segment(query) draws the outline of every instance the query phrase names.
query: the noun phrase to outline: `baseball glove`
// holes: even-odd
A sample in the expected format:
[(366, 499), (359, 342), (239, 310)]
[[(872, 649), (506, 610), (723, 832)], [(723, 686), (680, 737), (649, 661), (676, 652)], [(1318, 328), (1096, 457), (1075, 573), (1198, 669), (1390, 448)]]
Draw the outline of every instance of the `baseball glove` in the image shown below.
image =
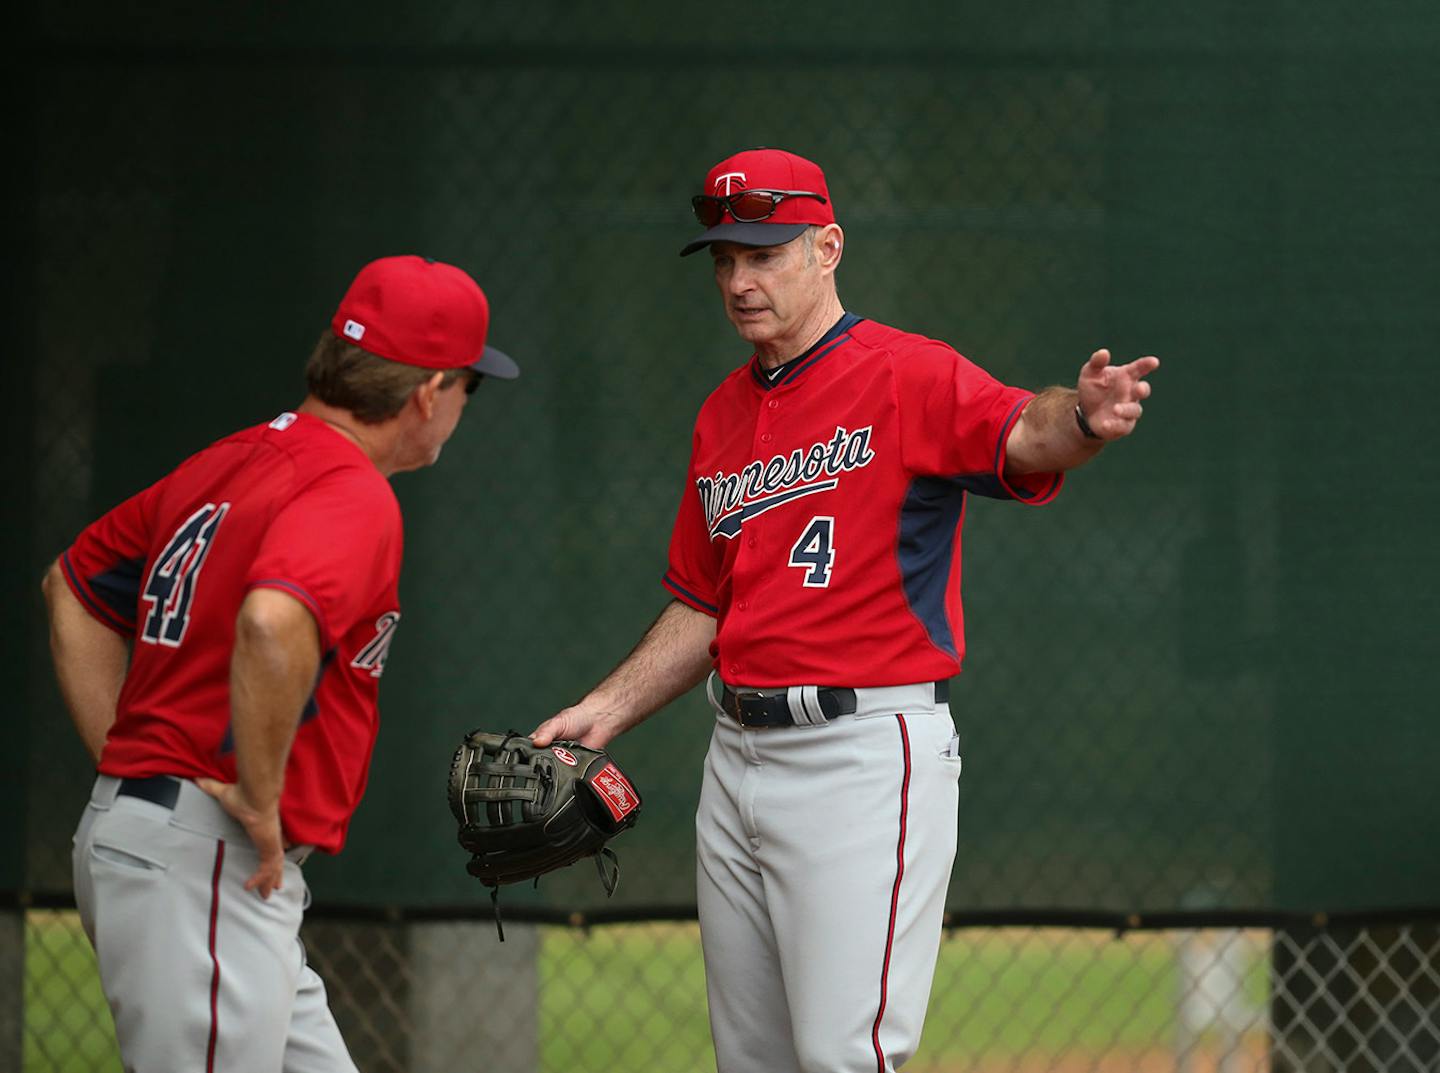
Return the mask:
[(633, 786), (607, 753), (566, 740), (541, 749), (519, 733), (496, 734), (476, 730), (468, 734), (453, 756), (448, 783), (448, 803), (459, 825), (458, 842), (472, 854), (466, 870), (492, 889), (492, 901), (501, 885), (529, 880), (593, 855), (607, 896), (618, 882), (618, 861), (605, 843), (637, 821), (641, 802)]

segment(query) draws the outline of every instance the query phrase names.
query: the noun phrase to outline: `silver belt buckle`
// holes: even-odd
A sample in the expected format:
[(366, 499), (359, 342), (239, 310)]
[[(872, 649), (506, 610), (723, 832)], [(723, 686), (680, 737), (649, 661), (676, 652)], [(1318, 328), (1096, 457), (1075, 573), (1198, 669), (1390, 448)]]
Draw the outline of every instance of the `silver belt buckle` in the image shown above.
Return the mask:
[(746, 700), (756, 699), (763, 700), (766, 694), (758, 690), (740, 692), (734, 692), (735, 702), (735, 720), (743, 727), (753, 727), (746, 721), (744, 704)]

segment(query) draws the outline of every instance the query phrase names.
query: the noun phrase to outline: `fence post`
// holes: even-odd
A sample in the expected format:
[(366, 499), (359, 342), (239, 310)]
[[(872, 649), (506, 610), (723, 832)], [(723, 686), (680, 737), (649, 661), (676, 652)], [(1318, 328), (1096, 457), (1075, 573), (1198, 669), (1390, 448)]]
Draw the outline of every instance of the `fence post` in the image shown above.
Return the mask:
[(506, 941), (499, 943), (495, 927), (487, 922), (415, 923), (409, 926), (408, 946), (412, 979), (409, 997), (411, 1033), (411, 1070), (415, 1073), (453, 1073), (458, 1070), (483, 1069), (488, 1073), (535, 1073), (539, 1068), (538, 968), (539, 928), (511, 923), (505, 929)]
[(486, 1073), (534, 1073), (539, 1068), (538, 1015), (538, 927), (508, 924), (503, 945), (490, 921), (382, 922), (313, 919), (305, 921), (304, 936), (310, 962), (326, 984), (330, 1007), (356, 1064), (367, 1073), (464, 1073), (482, 1068)]
[(0, 1068), (22, 1069), (23, 1055), (25, 932), (25, 913), (22, 907), (0, 911), (0, 997), (0, 1036)]

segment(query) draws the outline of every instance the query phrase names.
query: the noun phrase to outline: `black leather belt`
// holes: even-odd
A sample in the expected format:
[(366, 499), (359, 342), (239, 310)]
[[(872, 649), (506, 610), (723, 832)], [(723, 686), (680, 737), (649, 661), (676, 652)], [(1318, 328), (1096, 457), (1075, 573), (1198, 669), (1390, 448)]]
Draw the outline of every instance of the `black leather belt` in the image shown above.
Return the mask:
[[(143, 778), (122, 778), (116, 791), (118, 796), (129, 796), (139, 798), (173, 810), (178, 800), (181, 783), (176, 777), (162, 775)], [(299, 847), (287, 840), (283, 846), (290, 859), (298, 864), (303, 864), (314, 848), (310, 846)], [(291, 853), (298, 848), (301, 852), (297, 854)]]
[(173, 809), (178, 799), (180, 788), (180, 781), (173, 777), (164, 775), (145, 778), (121, 778), (116, 796), (129, 796), (146, 800), (169, 809)]
[[(797, 726), (785, 690), (781, 689), (769, 695), (759, 692), (735, 692), (727, 685), (722, 689), (721, 709), (746, 728)], [(826, 720), (832, 720), (842, 715), (852, 714), (858, 709), (855, 689), (843, 687), (820, 687), (817, 692), (816, 700)], [(949, 695), (949, 679), (934, 682), (936, 703), (947, 703)]]
[[(796, 725), (785, 690), (772, 695), (766, 695), (759, 692), (734, 692), (726, 685), (721, 696), (721, 708), (743, 726), (752, 728), (789, 726)], [(842, 715), (856, 712), (856, 694), (852, 688), (824, 687), (817, 691), (817, 702), (826, 719), (831, 720)]]

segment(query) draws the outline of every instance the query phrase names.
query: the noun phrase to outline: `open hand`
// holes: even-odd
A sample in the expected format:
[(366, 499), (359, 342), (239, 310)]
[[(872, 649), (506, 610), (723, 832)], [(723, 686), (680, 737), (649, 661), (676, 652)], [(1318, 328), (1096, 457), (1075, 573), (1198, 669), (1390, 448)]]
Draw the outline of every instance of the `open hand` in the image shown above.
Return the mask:
[(1077, 384), (1080, 406), (1091, 429), (1103, 440), (1114, 440), (1132, 433), (1143, 411), (1142, 401), (1151, 395), (1151, 385), (1144, 378), (1160, 366), (1159, 358), (1147, 355), (1125, 365), (1112, 366), (1110, 352), (1104, 348), (1095, 352), (1082, 367)]

